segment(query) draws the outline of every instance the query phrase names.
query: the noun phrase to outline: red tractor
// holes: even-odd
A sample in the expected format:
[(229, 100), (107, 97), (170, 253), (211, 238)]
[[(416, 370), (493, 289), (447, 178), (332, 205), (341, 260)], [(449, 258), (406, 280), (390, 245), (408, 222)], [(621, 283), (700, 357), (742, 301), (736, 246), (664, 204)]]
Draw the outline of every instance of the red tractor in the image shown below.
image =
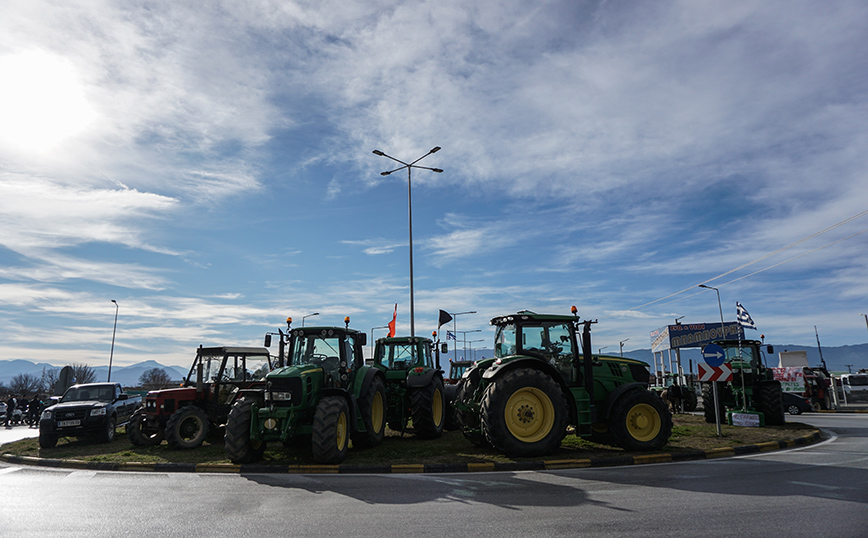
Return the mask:
[(200, 446), (209, 434), (221, 437), (232, 405), (241, 390), (265, 386), (265, 376), (271, 369), (271, 359), (267, 348), (240, 347), (204, 347), (200, 346), (189, 373), (179, 388), (151, 391), (147, 394), (144, 406), (135, 412), (126, 428), (128, 437), (134, 446), (152, 446), (161, 443), (164, 438), (172, 449), (191, 449)]

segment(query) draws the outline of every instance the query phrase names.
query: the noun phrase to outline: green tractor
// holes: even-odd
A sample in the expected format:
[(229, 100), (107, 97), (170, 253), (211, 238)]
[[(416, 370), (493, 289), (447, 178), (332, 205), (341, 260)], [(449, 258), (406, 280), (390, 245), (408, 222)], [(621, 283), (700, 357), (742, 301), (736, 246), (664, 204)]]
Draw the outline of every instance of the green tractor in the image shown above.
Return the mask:
[[(280, 342), (278, 368), (266, 375), (265, 387), (243, 391), (233, 405), (226, 424), (225, 449), (228, 459), (234, 463), (247, 463), (261, 459), (268, 442), (281, 442), (286, 447), (310, 443), (314, 459), (319, 463), (339, 463), (345, 459), (351, 438), (354, 447), (372, 447), (382, 443), (385, 427), (385, 376), (381, 370), (365, 365), (363, 351), (366, 341), (366, 333), (347, 328), (350, 320), (347, 316), (344, 327), (312, 327), (290, 328), (291, 318), (287, 320), (287, 333), (279, 332)], [(271, 334), (266, 336), (266, 347), (271, 346)]]
[(434, 363), (432, 356), (433, 340), (420, 337), (389, 337), (377, 339), (374, 354), (373, 367), (384, 373), (386, 386), (386, 409), (387, 423), (392, 430), (404, 432), (412, 418), (413, 428), (417, 436), (424, 439), (439, 438), (443, 432), (446, 415), (444, 392), (443, 372)]
[[(705, 382), (701, 385), (705, 422), (716, 423), (713, 392), (714, 383), (718, 385), (718, 406), (720, 417), (725, 417), (727, 410), (760, 414), (760, 425), (784, 425), (786, 420), (782, 400), (782, 390), (780, 382), (774, 379), (773, 370), (765, 366), (762, 356), (763, 342), (752, 340), (719, 340), (712, 342), (723, 348), (725, 355), (724, 362), (730, 366), (733, 373), (732, 382)], [(768, 345), (765, 350), (770, 354), (774, 353), (773, 346)]]
[[(650, 374), (648, 364), (638, 360), (591, 354), (590, 326), (596, 321), (580, 321), (574, 306), (571, 315), (545, 315), (527, 311), (493, 318), (490, 324), (496, 327), (494, 358), (482, 360), (465, 372), (459, 384), (454, 405), (457, 419), (466, 438), (478, 446), (490, 445), (511, 456), (528, 457), (544, 455), (556, 449), (567, 433), (567, 425), (574, 425), (576, 436), (637, 451), (658, 450), (667, 443), (672, 429), (672, 415), (658, 395), (648, 389)], [(576, 338), (580, 330), (581, 342)]]

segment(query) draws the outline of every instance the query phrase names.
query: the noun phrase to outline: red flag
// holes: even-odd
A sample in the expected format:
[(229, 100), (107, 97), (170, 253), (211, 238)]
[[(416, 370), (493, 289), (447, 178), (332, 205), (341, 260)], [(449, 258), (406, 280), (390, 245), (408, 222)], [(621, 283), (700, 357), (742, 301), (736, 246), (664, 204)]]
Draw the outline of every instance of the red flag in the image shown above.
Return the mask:
[(396, 328), (397, 305), (397, 303), (396, 302), (392, 321), (388, 323), (389, 332), (387, 337), (391, 338), (395, 336)]

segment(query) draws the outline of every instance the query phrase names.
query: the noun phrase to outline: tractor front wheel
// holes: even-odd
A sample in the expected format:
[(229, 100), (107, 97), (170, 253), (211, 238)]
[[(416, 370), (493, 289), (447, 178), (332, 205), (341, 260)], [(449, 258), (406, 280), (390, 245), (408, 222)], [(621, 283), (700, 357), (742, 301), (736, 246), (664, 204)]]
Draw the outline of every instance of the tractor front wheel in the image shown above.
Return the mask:
[[(471, 410), (467, 410), (457, 407), (453, 407), (453, 411), (455, 419), (465, 438), (478, 447), (489, 447), (490, 444), (481, 432), (481, 424), (479, 414)], [(453, 403), (459, 403), (470, 406), (474, 404), (473, 398), (481, 379), (481, 370), (477, 367), (473, 367), (458, 381), (455, 397)]]
[(361, 416), (366, 432), (357, 432), (352, 435), (354, 446), (362, 448), (376, 447), (381, 444), (385, 433), (386, 413), (386, 395), (384, 383), (380, 377), (374, 377), (365, 394), (359, 398), (358, 403)]
[(672, 415), (661, 398), (651, 391), (640, 389), (628, 391), (619, 398), (612, 407), (608, 422), (608, 429), (611, 434), (616, 445), (628, 451), (641, 451), (658, 450), (668, 443), (672, 428)]
[(347, 453), (349, 440), (349, 410), (346, 400), (340, 396), (328, 396), (322, 398), (317, 406), (314, 417), (312, 440), (312, 452), (316, 463), (335, 464), (342, 462), (345, 458)]
[(415, 432), (420, 438), (427, 439), (439, 438), (443, 433), (445, 418), (445, 400), (443, 396), (443, 383), (436, 375), (428, 386), (411, 390), (410, 394), (411, 412)]
[(208, 434), (209, 423), (207, 415), (198, 407), (189, 405), (174, 412), (168, 419), (166, 429), (166, 439), (170, 447), (174, 449), (193, 449), (202, 445)]
[(762, 382), (755, 386), (754, 391), (756, 409), (764, 414), (766, 425), (782, 425), (786, 423), (785, 413), (783, 407), (781, 383), (776, 380)]
[(127, 437), (134, 446), (154, 446), (160, 444), (164, 438), (164, 432), (161, 428), (155, 431), (147, 431), (144, 429), (145, 423), (143, 410), (139, 410), (134, 413), (126, 427)]
[(242, 396), (233, 403), (228, 416), (224, 436), (224, 447), (228, 459), (237, 464), (259, 461), (262, 457), (267, 443), (263, 441), (251, 441), (251, 432), (252, 410), (254, 404), (261, 405), (261, 401), (253, 397)]
[(558, 383), (548, 375), (538, 370), (527, 368), (519, 368), (507, 372), (492, 382), (486, 389), (481, 401), (481, 420), (484, 434), (495, 448), (511, 456), (528, 457), (544, 455), (557, 448), (566, 434), (566, 427), (568, 419), (567, 400)]

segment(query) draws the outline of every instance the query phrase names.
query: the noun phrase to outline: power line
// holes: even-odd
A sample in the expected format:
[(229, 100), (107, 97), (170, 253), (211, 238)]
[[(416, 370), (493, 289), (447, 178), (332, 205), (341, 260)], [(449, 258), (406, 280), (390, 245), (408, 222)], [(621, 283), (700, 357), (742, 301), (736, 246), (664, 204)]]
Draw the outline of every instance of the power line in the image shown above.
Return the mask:
[[(638, 310), (647, 306), (658, 303), (665, 300), (688, 291), (695, 290), (699, 284), (707, 284), (716, 280), (762, 261), (811, 239), (821, 235), (868, 214), (868, 209), (821, 230), (790, 244), (726, 272), (661, 298), (627, 310), (628, 311)], [(771, 266), (719, 285), (718, 286), (726, 285), (781, 265), (858, 235), (867, 231), (866, 229), (813, 250)], [(684, 298), (688, 298), (703, 292), (699, 292)], [(667, 304), (675, 301), (668, 301), (662, 304)]]

